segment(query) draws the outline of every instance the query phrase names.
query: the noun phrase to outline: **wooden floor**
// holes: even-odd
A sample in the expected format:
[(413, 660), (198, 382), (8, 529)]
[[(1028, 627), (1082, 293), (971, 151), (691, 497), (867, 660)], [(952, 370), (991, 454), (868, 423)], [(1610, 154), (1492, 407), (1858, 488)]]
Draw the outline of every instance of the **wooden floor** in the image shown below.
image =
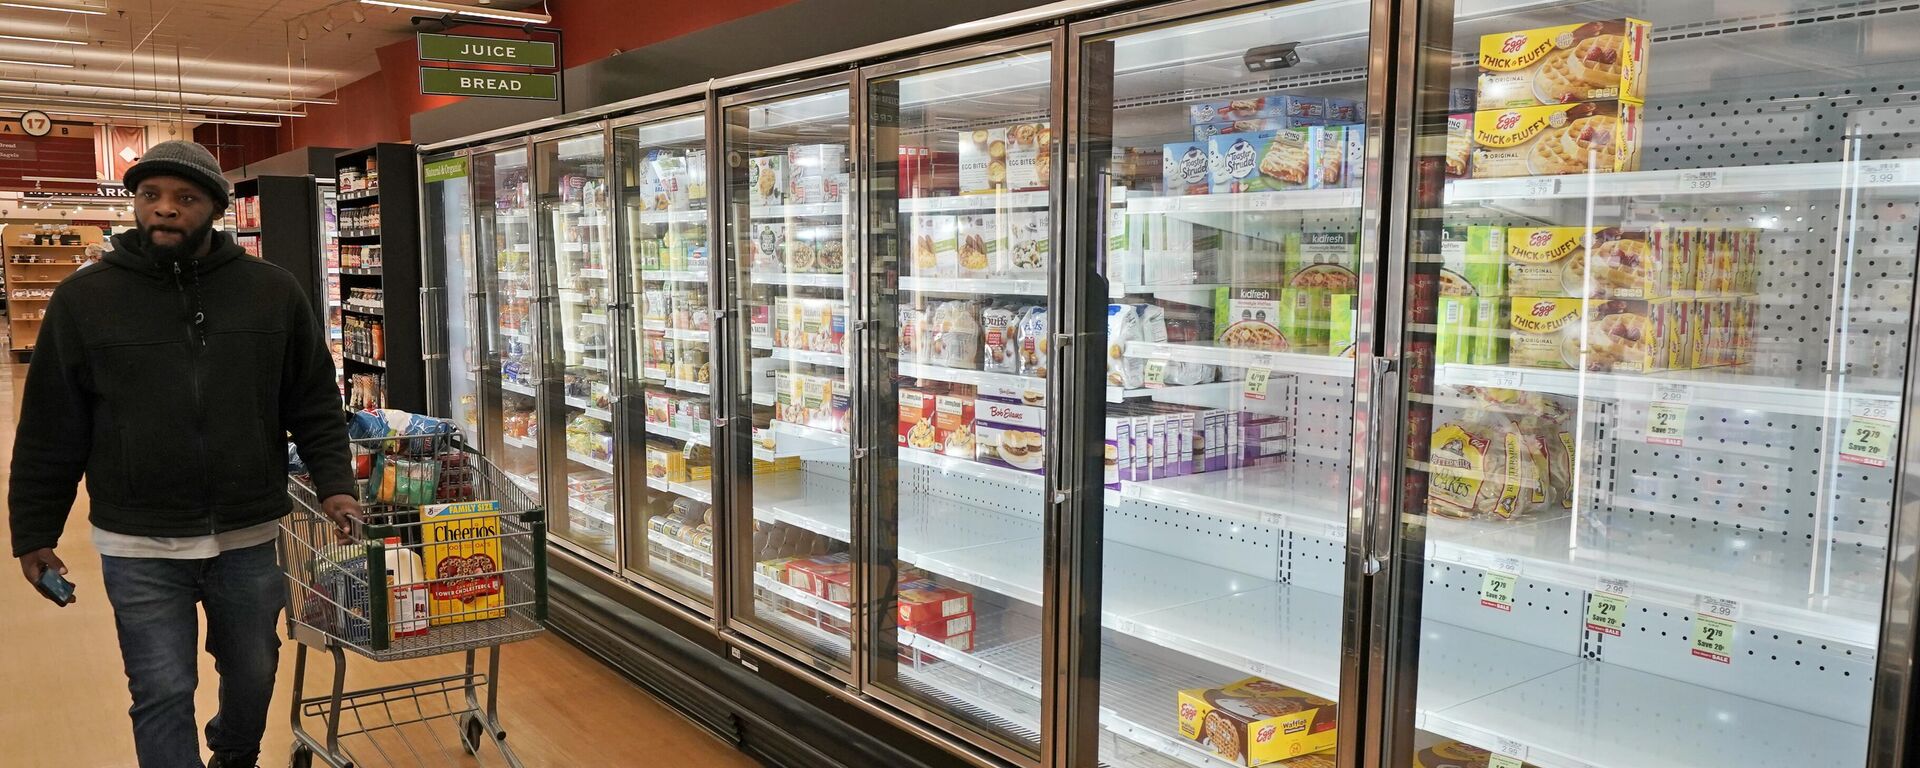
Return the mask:
[[(91, 548), (84, 495), (58, 551), (70, 568), (80, 601), (62, 610), (45, 601), (20, 578), (14, 561), (0, 570), (0, 687), (9, 702), (0, 706), (0, 763), (11, 768), (119, 768), (135, 765), (127, 711), (129, 700), (109, 607), (100, 586), (98, 555)], [(585, 766), (652, 765), (694, 768), (745, 768), (756, 764), (566, 642), (547, 635), (504, 650), (501, 686), (503, 724), (516, 751), (526, 766)], [(406, 727), (407, 739), (351, 740), (345, 743), (361, 766), (504, 766), (499, 757), (466, 758), (449, 721)], [(353, 689), (426, 678), (458, 672), (459, 659), (445, 657), (382, 665), (350, 657), (347, 685)], [(290, 746), (289, 704), (294, 645), (283, 646), (279, 693), (263, 745), (262, 766), (285, 766)], [(0, 380), (0, 400), (14, 405), (0, 413), (0, 482), (6, 478), (24, 366), (10, 365)], [(217, 678), (211, 659), (203, 654), (197, 714), (202, 725), (214, 713)], [(326, 656), (310, 654), (308, 693), (326, 689), (332, 667)], [(0, 525), (0, 539), (12, 552), (8, 533)]]

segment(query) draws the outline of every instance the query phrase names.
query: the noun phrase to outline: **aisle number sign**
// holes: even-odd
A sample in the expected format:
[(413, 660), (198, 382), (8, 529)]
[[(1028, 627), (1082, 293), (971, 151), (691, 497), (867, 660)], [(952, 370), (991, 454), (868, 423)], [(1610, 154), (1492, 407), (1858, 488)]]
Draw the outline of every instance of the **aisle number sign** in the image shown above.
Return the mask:
[(1267, 399), (1268, 384), (1271, 374), (1269, 368), (1248, 368), (1245, 377), (1243, 394), (1246, 399), (1252, 400), (1263, 401)]
[(508, 65), (537, 68), (553, 68), (556, 64), (556, 45), (552, 42), (455, 35), (422, 33), (417, 36), (419, 59), (431, 61)]
[(1598, 589), (1590, 593), (1585, 625), (1587, 630), (1617, 637), (1622, 635), (1631, 583), (1623, 579), (1601, 578)]
[(556, 100), (558, 91), (558, 75), (496, 71), (463, 70), (431, 67), (420, 67), (421, 88), (422, 94), (510, 98), (544, 100)]
[(1843, 461), (1878, 468), (1887, 467), (1898, 427), (1893, 402), (1856, 400), (1852, 405), (1849, 419), (1843, 431), (1843, 442), (1839, 458)]
[(1691, 653), (1694, 657), (1706, 659), (1724, 664), (1730, 664), (1733, 645), (1740, 608), (1738, 601), (1702, 595), (1699, 599), (1699, 607), (1695, 617)]

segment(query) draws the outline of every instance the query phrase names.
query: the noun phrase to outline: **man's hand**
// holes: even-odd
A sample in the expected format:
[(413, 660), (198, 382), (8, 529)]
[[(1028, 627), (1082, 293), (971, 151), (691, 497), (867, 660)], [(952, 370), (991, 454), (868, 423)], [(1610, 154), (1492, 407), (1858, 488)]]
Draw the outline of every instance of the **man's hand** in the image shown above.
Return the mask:
[[(357, 499), (351, 495), (342, 494), (329, 497), (322, 502), (322, 513), (334, 523), (337, 532), (341, 538), (348, 539), (352, 537), (356, 524), (363, 522), (363, 511)], [(50, 556), (52, 552), (43, 550)]]
[(54, 599), (48, 595), (38, 581), (42, 573), (47, 570), (52, 570), (64, 577), (69, 572), (62, 560), (49, 547), (25, 553), (19, 559), (23, 574), (28, 582), (49, 599)]

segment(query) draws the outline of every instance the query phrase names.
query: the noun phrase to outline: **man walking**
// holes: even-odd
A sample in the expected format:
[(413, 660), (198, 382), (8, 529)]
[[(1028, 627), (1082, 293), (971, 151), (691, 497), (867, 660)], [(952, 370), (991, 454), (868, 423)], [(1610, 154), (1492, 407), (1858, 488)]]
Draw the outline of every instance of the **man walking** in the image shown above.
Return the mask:
[(294, 276), (279, 267), (245, 256), (229, 235), (211, 230), (229, 202), (227, 184), (210, 152), (193, 142), (171, 141), (153, 146), (122, 180), (133, 194), (137, 229), (118, 235), (102, 263), (78, 272), (59, 286), (47, 310), (25, 386), (8, 494), (13, 551), (30, 583), (50, 569), (65, 575), (67, 568), (55, 552), (84, 473), (91, 504), (90, 521), (133, 700), (130, 714), (141, 768), (199, 768), (203, 765), (195, 718), (199, 603), (206, 615), (207, 643), (219, 673), (219, 712), (205, 727), (216, 768), (255, 767), (276, 673), (285, 582), (274, 557), (278, 521), (292, 506), (286, 491), (286, 436), (291, 433), (321, 495), (326, 513), (344, 533), (359, 514), (342, 407), (323, 333)]

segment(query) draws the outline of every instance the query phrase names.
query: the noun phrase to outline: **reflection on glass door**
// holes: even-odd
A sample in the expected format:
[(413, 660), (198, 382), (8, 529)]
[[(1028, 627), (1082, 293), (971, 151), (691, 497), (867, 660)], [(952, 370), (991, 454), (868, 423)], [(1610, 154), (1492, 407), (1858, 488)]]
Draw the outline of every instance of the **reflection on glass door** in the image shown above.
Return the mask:
[(487, 453), (512, 481), (536, 500), (541, 499), (541, 456), (537, 441), (541, 427), (537, 406), (537, 390), (541, 374), (541, 351), (536, 342), (538, 320), (533, 311), (536, 287), (531, 258), (534, 241), (527, 148), (522, 142), (500, 149), (476, 151), (472, 156), (478, 257), (484, 326), (492, 330), (480, 375), (481, 416)]
[(1895, 440), (1908, 358), (1916, 221), (1913, 85), (1917, 24), (1912, 15), (1830, 14), (1824, 2), (1492, 3), (1505, 9), (1424, 19), (1419, 121), (1406, 314), (1405, 562), (1425, 564), (1399, 581), (1419, 594), (1398, 638), (1419, 651), (1412, 678), (1414, 732), (1401, 734), (1398, 759), (1447, 752), (1540, 767), (1861, 766), (1866, 760), (1893, 506)]
[(593, 132), (535, 143), (538, 250), (535, 266), (542, 279), (542, 297), (550, 300), (551, 311), (546, 314), (547, 385), (546, 417), (556, 429), (545, 436), (550, 499), (566, 498), (565, 515), (552, 515), (554, 534), (612, 562), (615, 558), (615, 497), (612, 332), (605, 320), (612, 295), (611, 219), (607, 211), (607, 161), (603, 131)]
[(1128, 28), (1095, 23), (1081, 44), (1087, 75), (1080, 84), (1092, 195), (1105, 214), (1104, 269), (1107, 284), (1105, 389), (1086, 406), (1103, 410), (1104, 556), (1103, 567), (1099, 759), (1113, 766), (1247, 765), (1292, 758), (1285, 766), (1333, 766), (1336, 706), (1354, 706), (1357, 692), (1340, 690), (1346, 534), (1355, 405), (1353, 345), (1361, 283), (1360, 232), (1369, 11), (1365, 4), (1312, 1)]
[(1054, 118), (1050, 52), (1042, 45), (1038, 50), (874, 79), (869, 86), (868, 160), (878, 176), (872, 186), (871, 262), (864, 271), (876, 299), (872, 354), (877, 458), (897, 481), (876, 491), (881, 561), (894, 576), (887, 591), (875, 598), (878, 634), (871, 645), (874, 682), (889, 692), (961, 720), (1024, 753), (1038, 750), (1040, 725), (1044, 487), (1050, 330), (1057, 311), (1048, 287), (1053, 255)]
[(623, 240), (620, 244), (620, 277), (624, 306), (632, 306), (639, 319), (618, 315), (617, 333), (626, 334), (620, 366), (623, 429), (619, 461), (629, 478), (645, 478), (626, 487), (626, 566), (704, 605), (712, 605), (714, 586), (713, 464), (714, 314), (711, 310), (706, 132), (703, 113), (686, 117), (613, 129)]
[(439, 381), (438, 402), (432, 404), (439, 416), (452, 419), (469, 441), (480, 440), (480, 348), (476, 334), (481, 293), (475, 259), (472, 198), (468, 170), (469, 158), (464, 155), (428, 158), (423, 165), (426, 262), (436, 273), (430, 279), (443, 296), (446, 354), (441, 367), (429, 375)]
[(752, 426), (752, 452), (735, 460), (736, 522), (749, 534), (735, 536), (736, 545), (751, 544), (752, 551), (736, 557), (743, 601), (737, 619), (808, 651), (834, 667), (849, 669), (853, 564), (850, 555), (851, 387), (848, 341), (850, 243), (854, 242), (849, 149), (849, 92), (843, 88), (725, 108), (732, 303), (737, 309), (734, 340), (740, 391), (729, 416)]

